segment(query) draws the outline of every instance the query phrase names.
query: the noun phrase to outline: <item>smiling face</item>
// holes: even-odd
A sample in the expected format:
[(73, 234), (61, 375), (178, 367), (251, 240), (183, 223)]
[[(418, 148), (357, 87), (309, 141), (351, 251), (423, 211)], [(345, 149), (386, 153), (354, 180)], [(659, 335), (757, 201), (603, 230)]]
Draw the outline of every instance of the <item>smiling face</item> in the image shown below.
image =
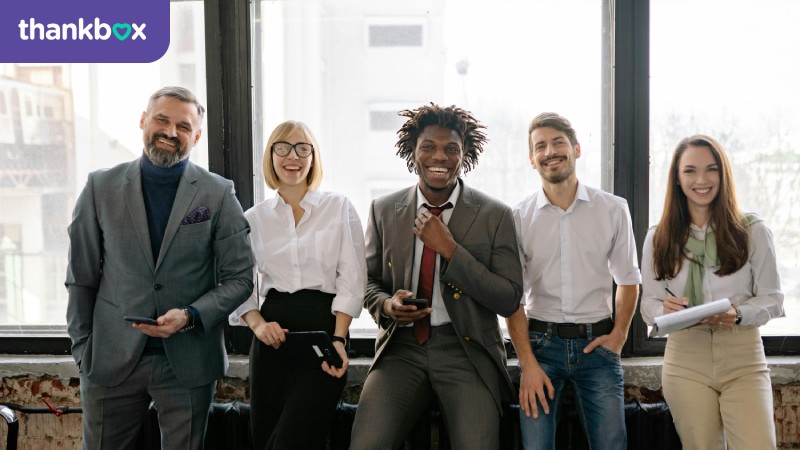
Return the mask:
[[(314, 156), (312, 154), (303, 158), (299, 157), (294, 149), (285, 156), (280, 156), (272, 150), (272, 161), (274, 170), (280, 183), (280, 187), (286, 187), (302, 185), (304, 187), (308, 185), (308, 176), (312, 166)], [(293, 145), (299, 143), (309, 143), (301, 129), (296, 129), (284, 139), (282, 141), (286, 142)]]
[(171, 167), (187, 157), (201, 136), (200, 117), (195, 105), (170, 96), (160, 96), (142, 115), (140, 121), (140, 127), (143, 131), (144, 151), (153, 164), (162, 167)]
[(686, 198), (690, 214), (697, 225), (703, 225), (707, 219), (709, 207), (714, 201), (718, 195), (720, 187), (720, 167), (710, 148), (703, 146), (695, 146), (689, 145), (681, 155), (678, 165), (678, 182)]
[(572, 145), (566, 133), (550, 127), (538, 127), (531, 132), (530, 138), (532, 149), (530, 156), (531, 165), (538, 171), (543, 181), (553, 184), (558, 184), (575, 177), (575, 164), (581, 153), (580, 144)]
[(446, 201), (456, 184), (461, 168), (463, 160), (463, 141), (457, 131), (436, 125), (430, 125), (423, 129), (418, 138), (414, 152), (416, 170), (419, 176), (419, 185), (427, 200), (439, 204), (436, 200)]

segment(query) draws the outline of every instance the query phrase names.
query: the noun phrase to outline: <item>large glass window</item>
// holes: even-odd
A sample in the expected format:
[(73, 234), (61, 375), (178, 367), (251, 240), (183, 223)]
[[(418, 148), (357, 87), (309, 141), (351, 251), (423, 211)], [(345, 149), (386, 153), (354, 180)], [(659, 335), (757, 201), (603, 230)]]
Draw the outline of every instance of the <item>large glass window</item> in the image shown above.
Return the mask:
[[(75, 201), (90, 171), (138, 158), (142, 150), (142, 136), (138, 121), (150, 95), (161, 86), (175, 84), (189, 88), (205, 103), (205, 64), (203, 6), (201, 1), (175, 3), (171, 5), (171, 47), (163, 58), (153, 64), (0, 64), (0, 334), (53, 330), (63, 335), (67, 297), (64, 285), (68, 244), (66, 230)], [(202, 138), (199, 146), (193, 150), (191, 158), (197, 163), (207, 167), (207, 142)]]
[[(488, 3), (482, 0), (394, 1), (359, 0), (346, 2), (332, 0), (302, 1), (262, 1), (257, 7), (254, 69), (262, 94), (255, 99), (256, 116), (264, 119), (255, 133), (255, 167), (259, 169), (265, 141), (275, 125), (289, 118), (309, 123), (320, 142), (325, 174), (322, 189), (345, 193), (356, 206), (363, 222), (367, 220), (369, 204), (377, 196), (413, 185), (417, 178), (408, 172), (404, 161), (395, 155), (396, 131), (403, 122), (395, 113), (431, 102), (464, 107), (486, 124), (490, 141), (477, 167), (465, 177), (465, 181), (513, 206), (538, 188), (540, 180), (528, 161), (527, 126), (535, 115), (544, 111), (556, 111), (572, 120), (583, 148), (577, 170), (580, 181), (599, 188), (608, 150), (602, 142), (610, 132), (603, 129), (602, 80), (602, 1), (583, 0), (566, 3), (553, 0), (498, 0)], [(352, 328), (375, 330), (375, 324), (365, 312)], [(264, 191), (261, 175), (256, 173), (257, 202), (275, 194)]]
[(651, 76), (650, 93), (651, 107), (650, 224), (657, 224), (663, 204), (669, 159), (675, 146), (681, 138), (698, 133), (707, 134), (719, 140), (730, 154), (740, 203), (744, 210), (758, 213), (772, 230), (776, 246), (778, 264), (785, 297), (786, 318), (771, 321), (761, 329), (764, 335), (798, 335), (800, 320), (800, 207), (800, 102), (800, 92), (797, 88), (797, 74), (800, 70), (800, 59), (794, 57), (800, 44), (796, 23), (800, 13), (800, 3), (790, 0), (770, 0), (759, 2), (735, 1), (651, 0)]

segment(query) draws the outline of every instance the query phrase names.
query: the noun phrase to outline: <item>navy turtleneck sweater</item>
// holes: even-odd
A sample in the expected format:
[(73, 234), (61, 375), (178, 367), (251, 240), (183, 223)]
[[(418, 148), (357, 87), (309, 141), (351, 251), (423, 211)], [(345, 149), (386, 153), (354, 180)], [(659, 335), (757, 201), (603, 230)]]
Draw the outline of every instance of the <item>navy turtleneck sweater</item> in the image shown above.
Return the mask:
[(154, 262), (157, 262), (165, 231), (176, 195), (181, 176), (188, 164), (188, 158), (169, 168), (164, 168), (154, 165), (147, 156), (143, 155), (141, 159), (142, 190), (147, 216), (147, 220)]
[[(142, 192), (147, 216), (147, 220), (153, 258), (157, 262), (164, 235), (181, 177), (188, 163), (188, 158), (169, 168), (164, 168), (154, 165), (144, 153), (140, 159)], [(145, 354), (164, 354), (162, 338), (148, 337)]]

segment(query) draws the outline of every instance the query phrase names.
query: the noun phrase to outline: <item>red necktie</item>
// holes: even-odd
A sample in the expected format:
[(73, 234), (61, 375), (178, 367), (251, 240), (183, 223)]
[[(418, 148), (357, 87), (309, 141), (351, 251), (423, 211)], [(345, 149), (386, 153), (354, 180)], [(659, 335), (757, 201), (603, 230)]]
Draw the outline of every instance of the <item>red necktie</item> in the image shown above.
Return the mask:
[[(435, 268), (436, 252), (425, 244), (423, 249), (418, 280), (417, 293), (417, 298), (428, 300), (428, 306), (432, 305), (433, 286), (435, 275)], [(414, 322), (414, 334), (417, 340), (420, 345), (424, 344), (430, 338), (430, 315), (428, 315)], [(438, 216), (445, 210), (454, 206), (449, 202), (439, 207), (433, 207), (427, 204), (423, 204), (433, 215)]]

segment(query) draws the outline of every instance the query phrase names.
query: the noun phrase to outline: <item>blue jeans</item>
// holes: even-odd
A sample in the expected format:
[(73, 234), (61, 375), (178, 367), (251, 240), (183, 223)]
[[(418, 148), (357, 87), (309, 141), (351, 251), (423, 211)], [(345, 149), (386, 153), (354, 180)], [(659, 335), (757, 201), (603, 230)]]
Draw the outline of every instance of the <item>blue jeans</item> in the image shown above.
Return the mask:
[(549, 400), (550, 414), (544, 414), (540, 406), (538, 418), (528, 417), (520, 410), (520, 419), (523, 448), (527, 450), (555, 450), (556, 427), (561, 413), (561, 403), (567, 381), (571, 381), (577, 412), (591, 448), (595, 450), (624, 450), (627, 446), (627, 439), (624, 412), (623, 372), (619, 355), (601, 346), (596, 347), (590, 354), (584, 354), (583, 349), (593, 338), (590, 334), (587, 338), (563, 339), (548, 333), (530, 331), (531, 346), (539, 364), (551, 380), (555, 390), (554, 400)]

